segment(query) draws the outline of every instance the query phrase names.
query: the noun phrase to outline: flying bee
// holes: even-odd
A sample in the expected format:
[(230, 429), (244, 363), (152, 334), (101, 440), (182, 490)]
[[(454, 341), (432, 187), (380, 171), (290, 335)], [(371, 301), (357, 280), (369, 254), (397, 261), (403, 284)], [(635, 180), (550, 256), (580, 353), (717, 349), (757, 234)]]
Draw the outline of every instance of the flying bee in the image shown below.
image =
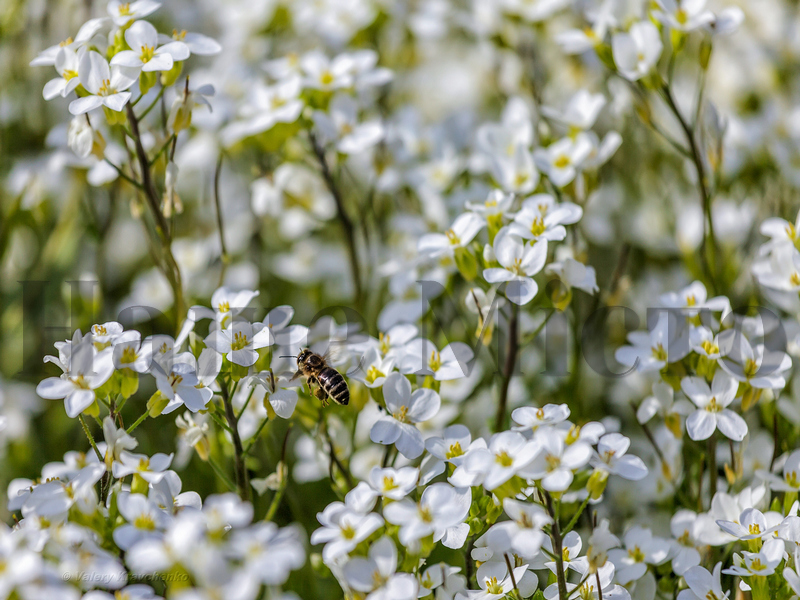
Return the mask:
[[(314, 395), (326, 406), (329, 398), (339, 405), (348, 405), (350, 397), (350, 392), (344, 377), (335, 369), (327, 364), (325, 356), (321, 356), (307, 349), (303, 349), (296, 357), (298, 369), (293, 378), (305, 377), (310, 389), (315, 385)], [(287, 357), (296, 358), (291, 356)]]

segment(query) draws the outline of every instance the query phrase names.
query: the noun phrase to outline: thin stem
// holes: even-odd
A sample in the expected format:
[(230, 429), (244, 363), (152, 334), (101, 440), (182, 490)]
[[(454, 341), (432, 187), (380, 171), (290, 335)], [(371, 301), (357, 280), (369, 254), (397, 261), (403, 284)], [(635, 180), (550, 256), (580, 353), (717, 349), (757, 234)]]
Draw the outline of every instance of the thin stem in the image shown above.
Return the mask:
[(176, 139), (176, 135), (172, 134), (162, 146), (153, 158), (149, 162), (150, 166), (154, 165), (159, 158), (163, 155), (167, 148), (172, 144), (174, 139)]
[(104, 457), (100, 452), (92, 435), (90, 431), (83, 415), (79, 413), (79, 420), (82, 426), (84, 432), (91, 446), (95, 452), (98, 459), (103, 463)]
[(244, 454), (248, 455), (255, 444), (258, 440), (259, 436), (263, 429), (269, 422), (269, 418), (267, 416), (261, 423), (257, 429), (255, 433), (247, 445), (244, 449)]
[(107, 158), (104, 158), (105, 162), (112, 166), (123, 179), (129, 183), (142, 191), (144, 191), (142, 184), (126, 174), (122, 169)]
[(551, 528), (551, 536), (556, 565), (556, 572), (559, 596), (559, 600), (568, 600), (568, 594), (566, 584), (566, 578), (564, 570), (563, 557), (563, 539), (560, 530), (558, 516), (553, 506), (553, 502), (549, 492), (544, 491), (544, 496), (547, 510), (553, 521)]
[(153, 102), (149, 105), (138, 118), (136, 119), (140, 121), (144, 119), (160, 100), (164, 92), (165, 88), (162, 86)]
[(235, 491), (237, 490), (236, 486), (225, 473), (223, 469), (216, 462), (213, 458), (209, 456), (207, 461), (220, 479), (226, 484), (230, 491)]
[(717, 481), (718, 473), (716, 461), (716, 450), (717, 442), (716, 435), (712, 434), (708, 441), (708, 459), (709, 481), (709, 504), (713, 499), (717, 490)]
[(509, 320), (508, 335), (504, 368), (503, 371), (503, 377), (495, 420), (495, 431), (500, 431), (503, 429), (506, 417), (508, 394), (510, 382), (515, 366), (519, 347), (518, 332), (518, 315), (519, 307), (516, 303), (511, 303), (511, 315)]
[(225, 408), (226, 419), (229, 425), (234, 447), (235, 479), (237, 488), (240, 496), (243, 500), (249, 500), (249, 485), (247, 472), (244, 459), (244, 452), (240, 436), (238, 430), (238, 420), (235, 414), (228, 391), (227, 385), (223, 383), (220, 386)]
[(214, 176), (214, 183), (213, 188), (217, 222), (221, 249), (221, 268), (219, 280), (219, 286), (223, 285), (226, 270), (229, 260), (229, 258), (225, 242), (219, 187), (220, 177), (223, 158), (223, 153), (219, 154)]
[(232, 434), (232, 430), (225, 421), (220, 418), (215, 412), (209, 412), (208, 414), (210, 415), (217, 425), (227, 432)]
[(585, 509), (588, 505), (591, 498), (591, 494), (589, 494), (579, 507), (578, 511), (576, 513), (565, 528), (563, 532), (565, 534), (570, 532), (575, 526), (580, 517), (583, 513)]
[(343, 198), (331, 172), (325, 156), (325, 152), (313, 133), (309, 130), (309, 136), (314, 153), (319, 163), (323, 178), (336, 204), (338, 217), (344, 231), (347, 243), (356, 298), (356, 304), (360, 304), (362, 297), (361, 269), (356, 244), (354, 226), (352, 221), (345, 210)]
[(519, 593), (516, 581), (511, 563), (508, 554), (504, 552), (504, 558), (512, 584), (513, 589), (518, 595)]
[(127, 113), (135, 145), (137, 158), (140, 165), (144, 195), (149, 206), (156, 224), (156, 228), (166, 265), (163, 271), (171, 286), (174, 298), (176, 315), (176, 328), (180, 326), (184, 311), (184, 302), (182, 282), (180, 270), (171, 249), (169, 226), (160, 208), (160, 202), (152, 178), (148, 157), (142, 143), (137, 119), (133, 110), (128, 103)]
[(599, 574), (599, 571), (596, 571), (595, 574), (597, 586), (598, 600), (603, 600), (602, 587)]
[(288, 441), (293, 426), (290, 424), (285, 434), (282, 446), (280, 462), (279, 461), (278, 469), (284, 469), (278, 490), (277, 489), (265, 516), (265, 520), (270, 521), (273, 519), (282, 499), (288, 484), (288, 471), (286, 465), (285, 459)]
[(680, 111), (668, 85), (662, 85), (662, 96), (684, 132), (691, 153), (691, 157), (697, 172), (698, 186), (705, 218), (703, 241), (704, 252), (702, 253), (703, 263), (712, 288), (716, 289), (714, 270), (716, 239), (711, 212), (711, 194), (707, 186), (705, 167), (696, 138), (694, 130), (687, 122)]
[(148, 416), (150, 412), (146, 410), (130, 427), (126, 430), (128, 434), (132, 433)]

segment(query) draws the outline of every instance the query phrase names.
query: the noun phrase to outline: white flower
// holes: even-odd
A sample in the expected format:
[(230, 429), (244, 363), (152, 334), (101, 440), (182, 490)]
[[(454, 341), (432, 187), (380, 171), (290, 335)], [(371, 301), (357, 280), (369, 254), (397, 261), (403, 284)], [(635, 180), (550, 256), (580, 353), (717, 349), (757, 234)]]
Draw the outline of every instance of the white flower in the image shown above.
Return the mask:
[(45, 86), (43, 90), (43, 95), (44, 99), (49, 101), (59, 95), (65, 97), (73, 91), (81, 83), (78, 76), (80, 57), (71, 47), (66, 46), (60, 49), (55, 59), (55, 67), (60, 76), (49, 81)]
[(300, 382), (282, 374), (276, 375), (271, 371), (263, 371), (254, 376), (253, 383), (257, 382), (263, 386), (266, 390), (266, 398), (277, 415), (282, 418), (287, 419), (291, 417), (294, 412), (298, 399), (298, 395), (296, 389), (288, 389), (294, 387)]
[(705, 0), (656, 0), (659, 6), (663, 10), (653, 12), (654, 16), (662, 22), (668, 25), (673, 29), (685, 32), (689, 32), (708, 25), (712, 23), (715, 19), (714, 15), (711, 11), (703, 10), (705, 4)]
[(719, 296), (709, 299), (707, 295), (707, 291), (704, 285), (700, 281), (695, 281), (688, 286), (677, 292), (671, 292), (663, 294), (659, 297), (659, 301), (662, 306), (669, 308), (676, 308), (683, 309), (681, 313), (690, 316), (694, 316), (702, 309), (713, 311), (729, 312), (731, 308), (729, 299), (724, 296)]
[(519, 305), (524, 305), (530, 302), (536, 295), (538, 291), (538, 285), (531, 277), (541, 271), (547, 258), (547, 241), (543, 239), (532, 245), (524, 245), (507, 229), (502, 229), (495, 238), (493, 246), (495, 256), (501, 267), (488, 268), (483, 271), (483, 277), (490, 283), (505, 283), (505, 294), (509, 301)]
[(557, 141), (545, 148), (537, 148), (534, 153), (534, 159), (537, 167), (547, 175), (548, 179), (557, 187), (564, 187), (574, 180), (582, 164), (590, 155), (594, 147), (589, 137), (582, 133), (574, 137), (567, 136)]
[[(783, 541), (778, 539), (770, 539), (764, 543), (759, 552), (750, 552), (744, 551), (740, 554), (734, 554), (734, 566), (722, 571), (722, 573), (736, 576), (744, 578), (752, 576), (762, 576), (766, 577), (773, 574), (783, 559), (785, 552), (785, 546)], [(745, 591), (750, 587), (742, 587)]]
[(671, 519), (670, 524), (671, 532), (675, 539), (671, 543), (672, 547), (671, 552), (672, 569), (676, 575), (681, 576), (689, 569), (700, 564), (701, 556), (696, 546), (701, 545), (697, 539), (698, 527), (697, 515), (693, 510), (681, 509), (676, 512)]
[(73, 100), (69, 106), (70, 113), (74, 115), (80, 115), (103, 106), (115, 111), (121, 111), (127, 103), (131, 94), (127, 90), (136, 80), (135, 70), (120, 66), (109, 67), (107, 60), (95, 51), (88, 51), (82, 56), (79, 66), (79, 81), (90, 95)]
[(752, 345), (740, 330), (734, 328), (723, 331), (719, 336), (719, 345), (722, 357), (718, 362), (722, 369), (739, 382), (748, 383), (751, 387), (759, 389), (782, 389), (786, 384), (786, 374), (792, 366), (792, 359), (786, 352), (769, 350), (763, 343)]
[(138, 373), (145, 373), (149, 371), (152, 361), (152, 347), (150, 341), (141, 342), (141, 334), (137, 331), (129, 331), (124, 333), (115, 339), (112, 353), (114, 366), (117, 370), (126, 368)]
[(405, 374), (431, 376), (438, 381), (448, 381), (468, 377), (471, 371), (470, 366), (475, 354), (468, 345), (462, 342), (454, 342), (448, 345), (440, 351), (429, 339), (417, 338), (407, 343), (405, 347), (405, 354), (399, 365), (399, 370)]
[(428, 388), (419, 389), (412, 393), (411, 384), (405, 376), (395, 372), (387, 377), (382, 387), (388, 415), (382, 417), (371, 427), (370, 438), (373, 442), (388, 445), (394, 444), (400, 453), (407, 458), (412, 459), (419, 457), (424, 449), (422, 435), (414, 424), (426, 421), (434, 417), (440, 408), (440, 399), (437, 393)]
[(313, 117), (315, 125), (325, 139), (334, 142), (338, 151), (343, 154), (358, 154), (380, 142), (384, 135), (383, 125), (377, 120), (359, 123), (358, 116), (358, 106), (354, 98), (348, 95), (341, 94), (334, 97), (329, 106), (327, 113), (322, 111), (315, 111)]
[(60, 377), (50, 377), (39, 383), (36, 389), (37, 394), (43, 398), (52, 399), (64, 399), (65, 410), (70, 418), (75, 418), (95, 402), (95, 390), (104, 384), (110, 378), (114, 371), (114, 367), (109, 349), (98, 353), (94, 347), (92, 335), (87, 335), (78, 343), (72, 345), (64, 374)]
[(110, 468), (114, 460), (119, 460), (121, 452), (125, 450), (132, 450), (137, 447), (138, 441), (126, 432), (124, 428), (117, 428), (110, 416), (106, 416), (103, 420), (103, 433), (106, 446), (105, 461), (107, 468)]
[(153, 0), (137, 0), (133, 2), (127, 2), (123, 3), (118, 0), (112, 0), (108, 6), (108, 13), (116, 26), (123, 26), (133, 19), (141, 19), (153, 13), (161, 6), (161, 2)]
[(548, 194), (536, 194), (523, 201), (521, 210), (515, 215), (514, 222), (509, 225), (508, 232), (527, 240), (534, 240), (560, 241), (566, 238), (566, 230), (564, 226), (577, 223), (583, 215), (582, 207), (570, 202), (556, 203), (552, 196)]
[(258, 336), (258, 333), (250, 323), (242, 321), (235, 321), (228, 327), (214, 330), (204, 340), (208, 347), (226, 356), (231, 363), (246, 367), (253, 366), (258, 359), (257, 349), (265, 347), (269, 344), (269, 337), (264, 335)]
[(670, 548), (668, 541), (658, 537), (654, 537), (649, 529), (638, 527), (632, 527), (625, 535), (623, 539), (625, 549), (613, 549), (608, 552), (608, 557), (614, 564), (616, 568), (616, 579), (620, 584), (625, 585), (642, 577), (647, 571), (647, 564), (660, 565), (668, 559)]
[(514, 431), (506, 431), (493, 435), (488, 447), (474, 446), (468, 451), (460, 468), (469, 473), (475, 474), (477, 481), (470, 485), (478, 485), (482, 482), (485, 488), (490, 491), (502, 485), (529, 466), (539, 451), (539, 446), (536, 442), (527, 440), (521, 433)]
[(482, 218), (473, 212), (466, 212), (457, 217), (450, 228), (444, 234), (434, 233), (423, 235), (418, 241), (418, 251), (421, 257), (430, 259), (446, 257), (453, 257), (456, 249), (467, 247), (486, 224)]
[(599, 288), (596, 282), (596, 274), (594, 268), (586, 265), (572, 258), (568, 257), (562, 260), (548, 264), (545, 268), (545, 274), (555, 274), (568, 289), (575, 288), (580, 289), (590, 294), (594, 294), (598, 292)]
[(772, 490), (777, 491), (792, 492), (796, 493), (800, 491), (800, 450), (794, 450), (785, 460), (782, 471), (784, 477), (779, 477), (765, 470), (757, 470), (756, 475), (767, 483)]
[(353, 72), (354, 62), (351, 56), (344, 54), (338, 56), (331, 60), (319, 51), (313, 51), (304, 55), (299, 62), (305, 76), (303, 83), (308, 87), (323, 90), (332, 90), (351, 87), (354, 82)]
[(366, 600), (412, 600), (417, 598), (418, 586), (418, 580), (410, 573), (396, 573), (397, 565), (397, 550), (389, 537), (382, 537), (370, 546), (368, 558), (356, 557), (347, 562), (343, 570), (346, 581), (355, 591), (367, 593)]
[(131, 50), (124, 50), (116, 54), (111, 60), (111, 65), (140, 69), (145, 72), (168, 71), (172, 69), (174, 61), (183, 61), (190, 57), (190, 52), (187, 45), (179, 41), (173, 41), (159, 47), (158, 34), (154, 26), (145, 21), (137, 21), (125, 31), (124, 36), (127, 43)]
[(527, 406), (518, 408), (513, 411), (511, 415), (513, 421), (520, 425), (512, 428), (521, 431), (530, 429), (535, 432), (539, 427), (555, 426), (567, 420), (570, 415), (570, 408), (565, 404), (546, 404), (545, 406), (537, 408)]
[(377, 388), (382, 386), (386, 379), (387, 375), (391, 373), (394, 368), (395, 360), (393, 356), (382, 357), (378, 348), (371, 346), (361, 358), (357, 368), (348, 372), (348, 377), (361, 382), (369, 388)]
[(581, 131), (590, 129), (594, 124), (600, 111), (607, 102), (603, 94), (593, 94), (584, 88), (574, 94), (567, 103), (563, 112), (545, 105), (541, 109), (542, 114), (568, 126), (571, 131)]
[(425, 447), (428, 452), (440, 460), (448, 462), (456, 466), (460, 465), (463, 461), (465, 450), (471, 445), (471, 435), (469, 430), (466, 426), (457, 424), (445, 428), (440, 437), (436, 436), (429, 437), (425, 441)]
[(615, 353), (616, 360), (626, 366), (636, 367), (639, 372), (646, 372), (659, 371), (669, 363), (678, 361), (685, 357), (689, 352), (688, 336), (684, 336), (679, 327), (675, 330), (672, 326), (673, 321), (668, 313), (661, 313), (651, 332), (635, 331), (628, 334), (628, 340), (632, 345), (619, 347)]
[(113, 534), (114, 541), (122, 550), (128, 550), (141, 539), (161, 537), (160, 531), (166, 528), (169, 522), (169, 515), (148, 498), (141, 494), (134, 494), (123, 492), (117, 496), (117, 505), (120, 513), (128, 523), (114, 529)]
[(222, 46), (214, 39), (198, 33), (188, 32), (184, 30), (174, 30), (171, 37), (163, 34), (159, 34), (159, 43), (166, 44), (172, 41), (176, 41), (184, 43), (189, 49), (192, 55), (207, 56), (215, 55), (221, 52)]
[(520, 194), (527, 194), (534, 190), (538, 184), (540, 175), (536, 168), (533, 156), (526, 144), (518, 143), (511, 146), (513, 151), (501, 154), (497, 153), (491, 154), (491, 170), (495, 179), (504, 191)]
[(213, 391), (207, 387), (201, 387), (201, 383), (197, 376), (195, 368), (191, 364), (181, 363), (175, 363), (169, 372), (154, 364), (153, 372), (158, 389), (169, 402), (163, 410), (164, 415), (177, 409), (182, 404), (194, 413), (204, 409), (213, 396)]
[(565, 444), (565, 434), (554, 429), (539, 429), (534, 438), (534, 442), (538, 443), (538, 451), (534, 460), (527, 467), (522, 470), (521, 475), (529, 479), (541, 480), (541, 484), (544, 489), (551, 492), (561, 492), (566, 491), (573, 481), (573, 472), (589, 463), (592, 456), (592, 448), (588, 443), (579, 440), (569, 444)]
[(375, 467), (369, 472), (369, 485), (376, 493), (383, 497), (393, 500), (400, 500), (404, 498), (408, 495), (416, 488), (419, 477), (419, 469), (412, 467), (403, 467), (398, 469)]
[(352, 551), (359, 543), (383, 526), (384, 522), (380, 516), (374, 513), (364, 515), (360, 514), (340, 503), (330, 504), (322, 513), (317, 513), (317, 518), (322, 526), (313, 532), (310, 539), (311, 545), (326, 543), (322, 555), (326, 564), (331, 564), (338, 559)]
[(469, 532), (469, 526), (463, 522), (468, 513), (471, 502), (471, 493), (469, 488), (455, 488), (446, 483), (435, 483), (424, 490), (418, 504), (406, 499), (390, 503), (384, 507), (384, 516), (388, 522), (400, 526), (399, 539), (404, 546), (411, 548), (417, 548), (420, 539), (432, 534), (435, 542), (441, 541), (444, 546), (455, 549), (462, 547)]
[(735, 399), (738, 388), (738, 382), (723, 371), (718, 369), (710, 387), (703, 377), (685, 377), (681, 382), (681, 389), (698, 408), (686, 419), (686, 427), (691, 440), (704, 440), (709, 438), (717, 428), (727, 437), (735, 441), (742, 441), (747, 433), (748, 429), (746, 422), (735, 412), (727, 408)]
[(487, 532), (484, 537), (484, 541), (496, 553), (512, 552), (526, 558), (536, 556), (544, 542), (546, 536), (542, 531), (542, 527), (551, 524), (552, 520), (540, 505), (529, 503), (525, 503), (506, 497), (503, 501), (503, 509), (511, 520), (494, 524)]
[(628, 32), (615, 33), (612, 38), (612, 50), (615, 63), (622, 76), (631, 81), (635, 81), (647, 75), (657, 62), (661, 54), (663, 47), (659, 30), (651, 23), (647, 21), (633, 23)]
[(722, 520), (717, 520), (717, 525), (724, 531), (739, 540), (745, 541), (760, 538), (765, 538), (778, 529), (779, 522), (770, 526), (765, 515), (759, 510), (755, 508), (745, 508), (736, 521)]
[(513, 568), (513, 579), (505, 562), (488, 561), (480, 566), (476, 575), (481, 591), (470, 595), (471, 600), (499, 600), (506, 597), (514, 589), (514, 583), (522, 580), (528, 570), (528, 564)]
[(260, 522), (246, 529), (240, 529), (233, 532), (229, 546), (233, 555), (243, 559), (249, 576), (269, 586), (283, 585), (291, 572), (302, 567), (306, 559), (303, 541), (304, 535), (298, 525), (280, 528), (272, 522)]
[(609, 433), (601, 437), (597, 446), (597, 451), (591, 462), (594, 467), (633, 481), (638, 481), (647, 476), (648, 470), (641, 458), (626, 454), (630, 444), (630, 439), (620, 433)]
[(167, 470), (172, 462), (173, 454), (156, 453), (152, 457), (142, 454), (134, 454), (123, 450), (120, 454), (119, 461), (114, 462), (112, 468), (112, 473), (116, 479), (120, 479), (128, 475), (136, 474), (149, 483), (158, 483), (165, 475)]
[(256, 84), (251, 91), (249, 101), (241, 111), (242, 120), (237, 121), (224, 128), (221, 133), (222, 142), (226, 146), (230, 146), (247, 137), (268, 131), (278, 124), (283, 123), (293, 123), (298, 119), (305, 105), (300, 97), (301, 87), (300, 77), (294, 76), (270, 86)]

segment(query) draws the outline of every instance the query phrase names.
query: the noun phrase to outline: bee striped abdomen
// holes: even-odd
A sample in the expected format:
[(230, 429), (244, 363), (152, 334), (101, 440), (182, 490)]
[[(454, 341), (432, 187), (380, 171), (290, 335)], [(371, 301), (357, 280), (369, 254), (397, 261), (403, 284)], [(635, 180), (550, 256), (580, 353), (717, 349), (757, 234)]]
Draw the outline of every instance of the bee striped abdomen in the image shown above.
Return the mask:
[(347, 384), (344, 378), (336, 369), (330, 367), (326, 367), (316, 376), (320, 386), (335, 403), (346, 406), (349, 402), (350, 396)]

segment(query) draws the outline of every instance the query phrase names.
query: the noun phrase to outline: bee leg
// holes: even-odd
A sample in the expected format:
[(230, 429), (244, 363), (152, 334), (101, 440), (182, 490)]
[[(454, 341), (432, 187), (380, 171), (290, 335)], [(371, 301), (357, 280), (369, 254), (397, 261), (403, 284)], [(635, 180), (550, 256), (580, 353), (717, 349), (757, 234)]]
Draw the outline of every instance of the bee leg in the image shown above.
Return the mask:
[(324, 389), (321, 388), (323, 387), (318, 387), (315, 391), (315, 396), (322, 402), (323, 406), (327, 406), (328, 404), (328, 396)]

